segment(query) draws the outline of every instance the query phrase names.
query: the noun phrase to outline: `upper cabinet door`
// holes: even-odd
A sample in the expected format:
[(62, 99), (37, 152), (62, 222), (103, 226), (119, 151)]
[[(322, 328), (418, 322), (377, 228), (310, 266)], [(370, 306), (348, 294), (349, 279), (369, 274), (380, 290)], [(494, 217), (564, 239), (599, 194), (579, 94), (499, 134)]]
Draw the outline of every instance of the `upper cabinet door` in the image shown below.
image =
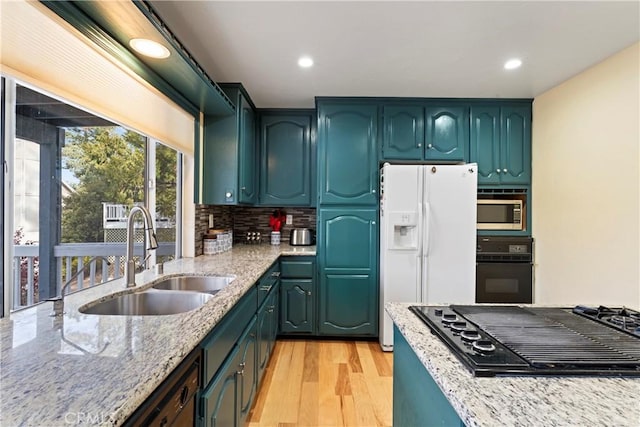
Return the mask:
[(478, 163), (478, 180), (480, 184), (500, 184), (500, 178), (500, 108), (496, 106), (474, 106), (471, 107), (471, 114), (470, 161)]
[(255, 111), (251, 102), (246, 93), (239, 84), (220, 84), (229, 98), (234, 101), (236, 108), (235, 114), (221, 117), (215, 116), (204, 116), (204, 123), (202, 176), (203, 180), (200, 184), (202, 196), (201, 203), (214, 205), (246, 203), (254, 204), (257, 200), (257, 173), (256, 124)]
[(463, 106), (427, 106), (425, 113), (426, 119), (425, 160), (438, 160), (463, 161), (468, 158), (468, 130), (469, 126), (468, 121), (468, 108)]
[(506, 106), (502, 107), (501, 116), (501, 184), (528, 184), (531, 179), (531, 110), (530, 106), (519, 106)]
[(292, 206), (311, 206), (311, 173), (313, 169), (311, 163), (311, 131), (312, 119), (311, 115), (290, 115), (266, 114), (261, 117), (260, 147), (261, 154), (260, 204), (265, 205)]
[(383, 129), (382, 158), (386, 160), (400, 159), (403, 160), (422, 160), (424, 151), (424, 110), (422, 106), (408, 105), (389, 105), (384, 107), (383, 112)]
[(255, 112), (244, 96), (240, 95), (240, 103), (239, 144), (239, 181), (238, 201), (242, 203), (256, 203), (257, 199), (257, 184), (256, 141), (256, 127)]
[(319, 204), (377, 205), (378, 201), (377, 186), (378, 188), (377, 139), (377, 106), (364, 104), (322, 103), (319, 107), (318, 137), (319, 173)]

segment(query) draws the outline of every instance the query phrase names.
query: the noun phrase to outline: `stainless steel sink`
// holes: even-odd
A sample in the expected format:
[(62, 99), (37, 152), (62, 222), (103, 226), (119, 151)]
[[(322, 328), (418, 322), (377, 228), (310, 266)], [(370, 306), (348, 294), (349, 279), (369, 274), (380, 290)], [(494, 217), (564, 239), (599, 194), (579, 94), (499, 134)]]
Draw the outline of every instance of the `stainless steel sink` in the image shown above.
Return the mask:
[(81, 307), (79, 311), (86, 314), (111, 315), (168, 315), (182, 313), (190, 311), (200, 307), (213, 297), (209, 294), (192, 292), (151, 291), (136, 293), (124, 294), (88, 307)]
[(169, 278), (163, 280), (153, 286), (154, 289), (162, 290), (187, 291), (206, 292), (204, 293), (214, 294), (232, 282), (237, 277), (229, 275), (231, 276), (181, 276)]

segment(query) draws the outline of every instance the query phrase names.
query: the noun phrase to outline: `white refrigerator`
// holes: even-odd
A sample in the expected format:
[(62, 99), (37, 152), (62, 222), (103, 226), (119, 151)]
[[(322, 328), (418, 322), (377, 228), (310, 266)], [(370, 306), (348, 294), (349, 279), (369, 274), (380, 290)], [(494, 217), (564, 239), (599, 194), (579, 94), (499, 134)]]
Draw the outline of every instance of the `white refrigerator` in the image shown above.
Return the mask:
[(393, 348), (393, 323), (384, 308), (385, 302), (406, 302), (419, 304), (466, 304), (475, 302), (477, 165), (473, 163), (457, 165), (394, 165), (386, 163), (381, 172), (380, 236), (380, 322), (379, 338), (382, 349), (390, 352)]

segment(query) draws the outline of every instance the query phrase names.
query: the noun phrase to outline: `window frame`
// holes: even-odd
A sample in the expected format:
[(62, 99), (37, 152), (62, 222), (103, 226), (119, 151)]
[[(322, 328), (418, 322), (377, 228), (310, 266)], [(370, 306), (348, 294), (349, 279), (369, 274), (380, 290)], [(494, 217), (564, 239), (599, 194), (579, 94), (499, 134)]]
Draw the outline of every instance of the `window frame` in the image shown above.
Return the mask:
[[(176, 152), (176, 182), (175, 259), (181, 258), (183, 254), (182, 238), (185, 234), (183, 228), (183, 216), (188, 207), (184, 205), (185, 180), (183, 165), (188, 156), (175, 148), (137, 130), (95, 112), (88, 108), (51, 93), (45, 89), (3, 73), (0, 77), (2, 89), (1, 98), (2, 115), (1, 119), (0, 159), (3, 171), (1, 186), (0, 202), (3, 213), (3, 220), (0, 224), (2, 236), (2, 256), (0, 263), (2, 270), (3, 284), (0, 291), (0, 302), (2, 309), (0, 317), (9, 317), (13, 312), (25, 309), (34, 305), (13, 309), (14, 287), (14, 251), (13, 236), (15, 225), (15, 220), (12, 201), (15, 197), (14, 184), (15, 163), (13, 160), (15, 156), (14, 149), (16, 134), (16, 103), (17, 85), (23, 86), (69, 105), (110, 121), (117, 125), (140, 134), (145, 138), (145, 164), (144, 173), (145, 179), (144, 204), (152, 213), (155, 218), (156, 164), (155, 154), (156, 144), (160, 144)], [(156, 256), (154, 252), (151, 259), (154, 264)], [(36, 305), (46, 301), (41, 299)], [(61, 216), (56, 220), (61, 223)]]

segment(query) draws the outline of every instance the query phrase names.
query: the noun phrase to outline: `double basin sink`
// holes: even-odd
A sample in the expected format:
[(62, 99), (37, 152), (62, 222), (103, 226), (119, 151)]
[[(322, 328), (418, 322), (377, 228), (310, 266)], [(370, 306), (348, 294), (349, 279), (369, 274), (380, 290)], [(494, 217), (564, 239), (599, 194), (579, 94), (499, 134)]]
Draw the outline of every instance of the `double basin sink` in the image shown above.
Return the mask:
[(80, 308), (80, 312), (86, 314), (109, 315), (169, 315), (187, 312), (202, 306), (218, 292), (234, 280), (236, 276), (177, 276), (164, 279), (156, 283), (148, 290), (141, 292), (122, 294), (95, 304), (91, 303)]

